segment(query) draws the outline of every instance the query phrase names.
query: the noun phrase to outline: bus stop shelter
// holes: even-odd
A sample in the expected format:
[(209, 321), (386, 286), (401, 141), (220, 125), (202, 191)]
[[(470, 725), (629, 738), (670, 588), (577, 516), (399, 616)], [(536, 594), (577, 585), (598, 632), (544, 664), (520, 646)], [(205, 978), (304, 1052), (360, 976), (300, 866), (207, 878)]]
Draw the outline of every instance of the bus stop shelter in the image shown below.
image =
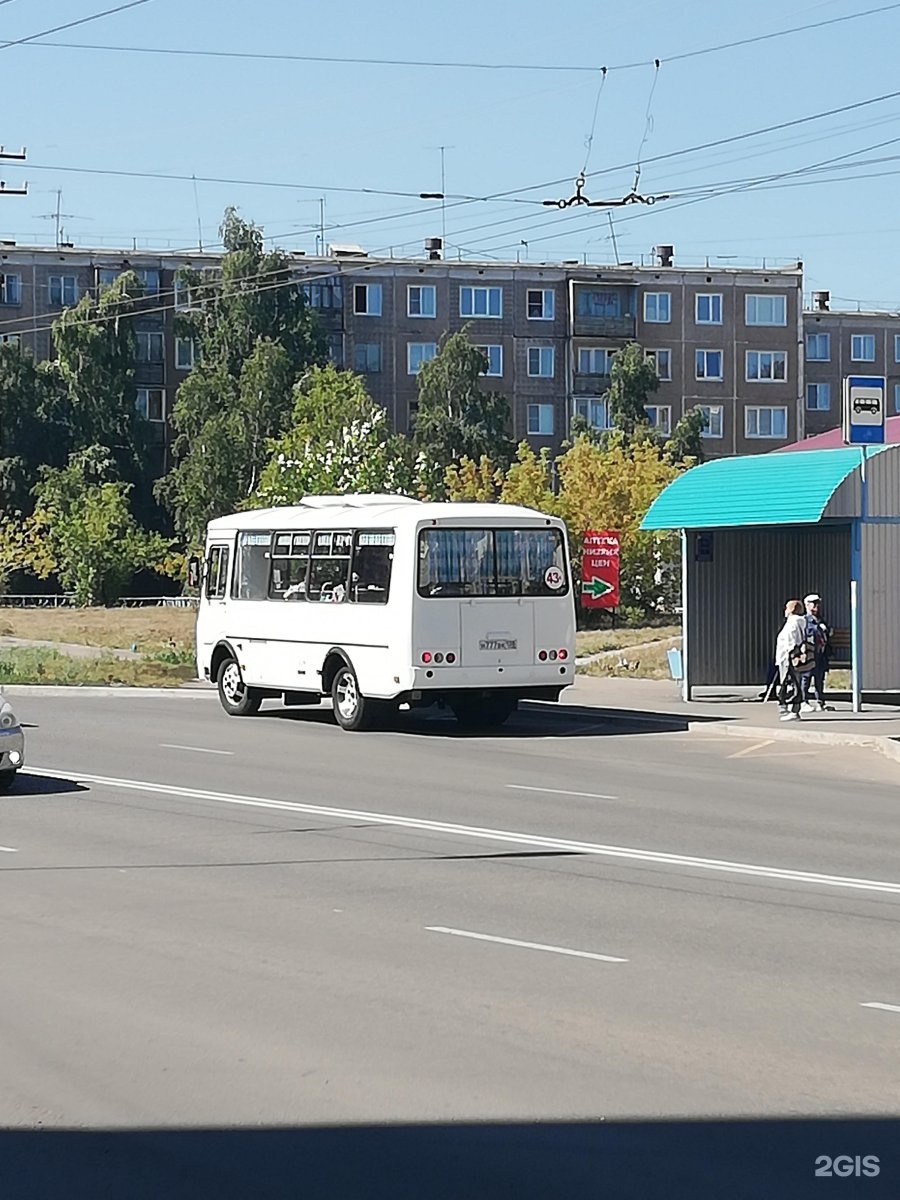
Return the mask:
[(682, 683), (684, 699), (690, 701), (694, 687), (764, 685), (786, 600), (815, 592), (822, 597), (824, 615), (851, 669), (854, 708), (858, 710), (862, 690), (881, 692), (900, 690), (900, 616), (897, 611), (900, 576), (900, 445), (865, 449), (855, 447), (719, 459), (697, 466), (677, 478), (654, 500), (640, 528), (682, 531)]

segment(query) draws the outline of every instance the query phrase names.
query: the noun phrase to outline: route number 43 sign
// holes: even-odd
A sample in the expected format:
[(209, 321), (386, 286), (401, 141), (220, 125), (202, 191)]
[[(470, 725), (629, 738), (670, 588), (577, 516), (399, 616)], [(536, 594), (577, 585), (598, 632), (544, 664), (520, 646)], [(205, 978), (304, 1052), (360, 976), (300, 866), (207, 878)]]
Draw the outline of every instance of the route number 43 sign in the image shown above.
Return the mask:
[(620, 542), (618, 533), (609, 531), (587, 531), (583, 534), (581, 601), (584, 608), (616, 608), (619, 603), (619, 556)]

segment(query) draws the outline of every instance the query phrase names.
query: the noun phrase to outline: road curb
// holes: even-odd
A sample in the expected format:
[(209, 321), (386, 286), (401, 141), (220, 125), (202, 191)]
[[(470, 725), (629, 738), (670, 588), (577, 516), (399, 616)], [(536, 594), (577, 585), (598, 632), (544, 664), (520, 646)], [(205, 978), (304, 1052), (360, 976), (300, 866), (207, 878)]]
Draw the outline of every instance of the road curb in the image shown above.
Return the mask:
[(875, 750), (896, 762), (900, 762), (900, 743), (895, 739), (882, 735), (872, 735), (791, 728), (774, 728), (767, 726), (751, 726), (726, 722), (721, 723), (690, 721), (687, 732), (708, 734), (712, 732), (721, 735), (756, 740), (790, 741), (799, 743), (838, 746), (852, 746)]
[(3, 694), (10, 696), (63, 696), (74, 697), (80, 695), (95, 696), (156, 697), (193, 697), (214, 696), (218, 693), (214, 687), (195, 685), (180, 685), (169, 688), (149, 687), (83, 685), (48, 685), (2, 684)]

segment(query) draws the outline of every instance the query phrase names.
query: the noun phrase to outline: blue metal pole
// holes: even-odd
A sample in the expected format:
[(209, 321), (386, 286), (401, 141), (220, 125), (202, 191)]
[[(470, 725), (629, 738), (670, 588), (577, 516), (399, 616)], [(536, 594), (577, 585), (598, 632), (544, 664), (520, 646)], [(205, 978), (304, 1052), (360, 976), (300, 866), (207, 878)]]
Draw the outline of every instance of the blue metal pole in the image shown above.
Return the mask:
[(689, 593), (688, 582), (689, 560), (689, 539), (688, 530), (682, 529), (681, 535), (682, 574), (681, 585), (682, 619), (682, 697), (685, 702), (689, 702), (691, 698), (689, 646), (689, 614), (688, 607)]
[(867, 519), (866, 446), (861, 446), (860, 496), (860, 519), (853, 522), (852, 533), (850, 602), (851, 668), (852, 712), (857, 713), (862, 712), (862, 689), (863, 683), (862, 660), (863, 645), (860, 589), (862, 580), (862, 531)]

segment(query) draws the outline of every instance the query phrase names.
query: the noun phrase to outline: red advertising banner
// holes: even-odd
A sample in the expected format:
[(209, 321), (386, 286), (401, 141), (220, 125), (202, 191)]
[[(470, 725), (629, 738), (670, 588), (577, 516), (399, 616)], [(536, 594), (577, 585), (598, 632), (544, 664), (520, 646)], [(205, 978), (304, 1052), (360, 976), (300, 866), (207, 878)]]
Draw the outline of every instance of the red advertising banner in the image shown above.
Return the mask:
[(585, 608), (616, 608), (619, 603), (619, 560), (620, 542), (618, 533), (609, 531), (586, 531), (583, 535), (581, 601)]

